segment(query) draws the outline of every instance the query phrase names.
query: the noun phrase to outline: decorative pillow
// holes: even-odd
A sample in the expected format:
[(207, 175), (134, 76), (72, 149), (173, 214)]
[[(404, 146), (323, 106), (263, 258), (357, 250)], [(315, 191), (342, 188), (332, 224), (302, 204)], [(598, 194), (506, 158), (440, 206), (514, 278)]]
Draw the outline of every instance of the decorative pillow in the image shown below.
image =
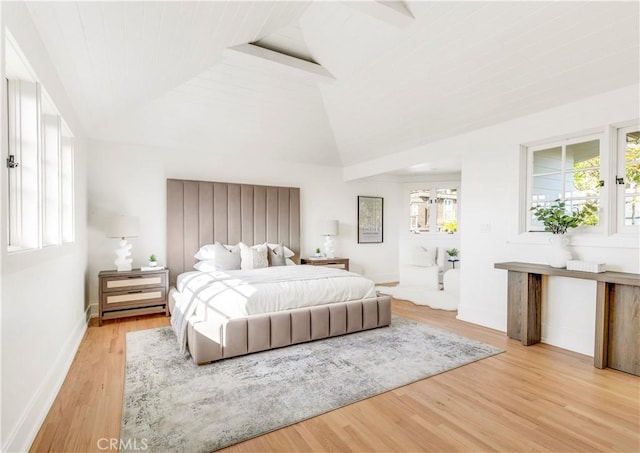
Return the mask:
[(216, 242), (214, 245), (216, 270), (236, 270), (241, 269), (241, 260), (240, 247), (236, 246), (227, 246)]
[(256, 269), (268, 267), (267, 248), (268, 250), (267, 244), (259, 244), (251, 247), (241, 242), (239, 243), (241, 260), (241, 269), (245, 270), (252, 269)]
[(425, 248), (427, 247), (418, 246), (413, 249), (413, 265), (418, 266), (427, 267), (436, 266), (436, 260), (437, 248), (433, 247)]
[(214, 258), (199, 261), (194, 265), (194, 269), (206, 272), (225, 270), (239, 270), (241, 267), (240, 247), (236, 246), (224, 246), (217, 242), (214, 244), (207, 245), (205, 251), (201, 256), (209, 256)]
[(285, 253), (283, 243), (274, 248), (268, 247), (268, 258), (270, 266), (285, 266), (286, 262)]
[[(218, 241), (214, 244), (207, 244), (202, 246), (194, 256), (198, 260), (214, 260), (215, 258), (216, 244), (220, 244)], [(223, 245), (228, 250), (233, 250), (239, 247), (236, 245)]]
[(294, 261), (289, 258), (286, 258), (285, 261), (287, 266), (293, 266), (297, 265)]
[(279, 246), (283, 246), (284, 250), (284, 254), (285, 258), (290, 258), (296, 255), (295, 254), (291, 249), (290, 249), (283, 245), (283, 243), (277, 244), (271, 243), (267, 243), (268, 247), (273, 250), (274, 249)]

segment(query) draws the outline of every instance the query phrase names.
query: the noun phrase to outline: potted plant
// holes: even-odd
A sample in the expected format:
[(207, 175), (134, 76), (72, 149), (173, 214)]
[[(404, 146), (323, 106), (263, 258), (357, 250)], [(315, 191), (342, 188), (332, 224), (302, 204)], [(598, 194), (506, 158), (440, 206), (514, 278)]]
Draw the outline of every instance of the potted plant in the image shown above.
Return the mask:
[(458, 256), (459, 252), (457, 248), (453, 248), (446, 251), (450, 258), (447, 260), (452, 263), (452, 268), (455, 269), (455, 263), (459, 261)]
[(565, 234), (569, 228), (575, 228), (583, 224), (588, 224), (593, 223), (592, 218), (598, 209), (595, 205), (588, 203), (584, 205), (582, 209), (579, 208), (568, 212), (566, 208), (566, 203), (557, 198), (549, 207), (539, 206), (530, 207), (536, 219), (543, 223), (545, 230), (557, 235)]
[(149, 258), (149, 266), (153, 267), (157, 266), (157, 259), (155, 255), (153, 254), (151, 254)]
[(315, 249), (315, 255), (313, 256), (317, 257), (321, 257), (322, 256), (321, 251), (321, 250), (319, 247)]
[(553, 235), (550, 241), (553, 246), (553, 250), (548, 256), (549, 265), (553, 267), (560, 268), (566, 267), (567, 261), (571, 259), (571, 253), (565, 248), (568, 243), (568, 239), (564, 236), (568, 229), (577, 227), (584, 224), (596, 224), (598, 220), (594, 217), (598, 206), (588, 203), (581, 208), (570, 210), (566, 209), (566, 202), (556, 199), (550, 206), (534, 206), (530, 208), (537, 220), (542, 222), (546, 231), (551, 232)]

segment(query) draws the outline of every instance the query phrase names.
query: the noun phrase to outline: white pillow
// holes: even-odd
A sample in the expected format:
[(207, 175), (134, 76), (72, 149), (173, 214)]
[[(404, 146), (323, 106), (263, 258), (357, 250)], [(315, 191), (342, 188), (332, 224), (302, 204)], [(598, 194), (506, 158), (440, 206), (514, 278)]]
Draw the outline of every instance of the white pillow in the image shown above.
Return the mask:
[[(285, 246), (283, 246), (284, 248), (284, 254), (285, 258), (290, 258), (294, 256), (295, 256), (295, 254), (292, 250)], [(267, 243), (268, 247), (273, 250), (279, 246), (281, 244)]]
[(207, 246), (206, 253), (204, 256), (213, 256), (213, 259), (207, 259), (198, 261), (194, 266), (195, 269), (204, 272), (231, 270), (239, 270), (241, 267), (241, 261), (240, 248), (237, 246), (224, 246), (217, 242), (213, 245)]
[(436, 260), (437, 248), (433, 247), (425, 248), (427, 247), (418, 246), (413, 249), (413, 265), (418, 266), (427, 267), (436, 266)]
[[(198, 260), (211, 260), (215, 259), (215, 244), (207, 244), (202, 246), (194, 256)], [(227, 249), (233, 251), (233, 249), (237, 247), (236, 245), (224, 245)]]
[(293, 266), (297, 265), (294, 261), (289, 258), (286, 258), (285, 261), (286, 265), (289, 266)]
[(215, 264), (217, 270), (237, 270), (241, 268), (241, 261), (240, 248), (237, 246), (224, 246), (216, 241), (214, 246), (215, 250)]
[(251, 247), (241, 242), (239, 243), (241, 259), (241, 269), (246, 270), (264, 268), (268, 267), (267, 244), (259, 244)]
[(268, 259), (270, 266), (286, 266), (286, 261), (285, 254), (283, 245), (279, 245), (279, 246), (273, 249), (268, 247)]
[(207, 244), (202, 246), (194, 256), (197, 260), (214, 260), (215, 258), (215, 251), (214, 244)]

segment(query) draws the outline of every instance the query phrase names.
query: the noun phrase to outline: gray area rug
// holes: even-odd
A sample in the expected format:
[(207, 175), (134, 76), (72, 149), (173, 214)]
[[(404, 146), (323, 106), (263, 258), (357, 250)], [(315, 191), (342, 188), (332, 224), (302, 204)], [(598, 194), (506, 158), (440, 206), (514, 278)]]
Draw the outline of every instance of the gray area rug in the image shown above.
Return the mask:
[(202, 366), (195, 365), (189, 356), (180, 354), (174, 332), (170, 327), (126, 333), (126, 373), (121, 437), (125, 445), (146, 445), (149, 452), (210, 452), (428, 377), (503, 352), (495, 347), (439, 329), (395, 316), (391, 326), (225, 360)]

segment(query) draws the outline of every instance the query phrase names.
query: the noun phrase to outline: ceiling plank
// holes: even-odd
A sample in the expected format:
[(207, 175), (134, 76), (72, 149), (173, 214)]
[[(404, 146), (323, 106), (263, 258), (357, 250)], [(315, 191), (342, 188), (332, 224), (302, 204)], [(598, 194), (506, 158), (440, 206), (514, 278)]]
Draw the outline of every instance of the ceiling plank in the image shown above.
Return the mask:
[(415, 18), (403, 3), (399, 1), (348, 1), (343, 3), (363, 13), (387, 23), (398, 28), (404, 28), (414, 22)]

